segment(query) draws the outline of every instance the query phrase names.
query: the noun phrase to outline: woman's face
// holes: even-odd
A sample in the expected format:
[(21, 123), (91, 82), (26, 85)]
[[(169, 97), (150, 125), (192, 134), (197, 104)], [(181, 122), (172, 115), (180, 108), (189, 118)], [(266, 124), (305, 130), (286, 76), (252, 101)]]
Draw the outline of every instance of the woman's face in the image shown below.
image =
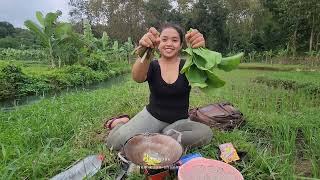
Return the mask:
[(179, 55), (179, 52), (182, 47), (181, 44), (179, 34), (174, 28), (167, 28), (163, 30), (160, 35), (160, 43), (158, 48), (162, 57), (166, 58), (170, 58), (168, 59), (175, 57)]

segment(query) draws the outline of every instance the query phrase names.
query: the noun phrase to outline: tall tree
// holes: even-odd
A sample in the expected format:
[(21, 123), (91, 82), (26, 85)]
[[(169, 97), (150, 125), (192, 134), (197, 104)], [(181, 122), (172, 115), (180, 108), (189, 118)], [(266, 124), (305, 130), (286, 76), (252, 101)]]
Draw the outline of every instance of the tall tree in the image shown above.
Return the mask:
[(319, 32), (319, 25), (320, 19), (319, 14), (320, 2), (316, 0), (301, 1), (289, 0), (263, 0), (264, 4), (270, 11), (274, 15), (273, 21), (278, 22), (281, 27), (281, 33), (287, 40), (288, 48), (289, 46), (293, 56), (295, 56), (297, 51), (303, 52), (307, 50), (311, 51), (314, 43), (313, 41), (315, 36), (316, 32)]
[(143, 0), (108, 0), (106, 1), (108, 14), (107, 25), (107, 31), (110, 36), (111, 37), (123, 42), (127, 41), (127, 37), (131, 37), (136, 43), (145, 31), (146, 27), (145, 28), (144, 13), (143, 4)]
[(80, 22), (84, 19), (88, 20), (91, 24), (97, 24), (106, 23), (108, 13), (107, 15), (106, 6), (107, 8), (106, 0), (69, 0), (69, 4), (71, 7), (69, 14), (71, 16), (71, 20), (74, 22)]
[(223, 0), (210, 1), (212, 0), (199, 0), (192, 9), (190, 19), (187, 25), (187, 29), (192, 28), (198, 28), (204, 35), (206, 39), (206, 45), (210, 48), (217, 51), (224, 52), (226, 48), (226, 41), (225, 28), (227, 16), (227, 9), (223, 5)]
[(74, 22), (83, 22), (83, 19), (87, 19), (93, 28), (93, 32), (97, 32), (100, 37), (105, 30), (110, 36), (112, 38), (125, 42), (130, 35), (135, 42), (140, 37), (145, 30), (144, 9), (144, 4), (143, 0), (131, 0), (133, 1), (125, 0), (70, 0), (69, 3), (72, 7), (70, 14)]
[(161, 24), (167, 21), (170, 21), (170, 11), (172, 8), (171, 4), (170, 4), (169, 0), (149, 0), (144, 3), (145, 15), (145, 21), (147, 26), (150, 27), (150, 26), (157, 27), (157, 28), (161, 26)]

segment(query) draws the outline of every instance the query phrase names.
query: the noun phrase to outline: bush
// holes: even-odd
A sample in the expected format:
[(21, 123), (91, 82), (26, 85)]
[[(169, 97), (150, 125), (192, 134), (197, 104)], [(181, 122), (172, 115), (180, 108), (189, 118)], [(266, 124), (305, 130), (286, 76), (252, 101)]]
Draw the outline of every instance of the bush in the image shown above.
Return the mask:
[(47, 78), (48, 78), (51, 84), (53, 84), (56, 89), (62, 89), (68, 87), (72, 87), (91, 84), (95, 82), (101, 81), (105, 78), (100, 74), (95, 72), (91, 69), (90, 68), (79, 65), (71, 65), (73, 66), (69, 66), (62, 69), (57, 70), (51, 74), (49, 74)]
[(45, 77), (30, 76), (27, 81), (21, 89), (20, 92), (22, 94), (32, 95), (33, 94), (39, 94), (44, 92), (48, 92), (54, 89), (54, 86), (51, 84), (50, 84), (49, 80)]
[(27, 80), (27, 79), (26, 75), (22, 72), (21, 68), (15, 65), (11, 64), (10, 64), (6, 66), (0, 71), (4, 74), (4, 79), (14, 87), (12, 88), (19, 89)]
[(6, 81), (3, 73), (1, 71), (0, 74), (0, 100), (12, 97), (13, 95), (14, 97), (14, 88)]
[(0, 72), (0, 100), (23, 96), (28, 95), (37, 94), (45, 92), (49, 92), (55, 90), (61, 90), (70, 87), (83, 86), (91, 84), (105, 80), (110, 77), (119, 74), (121, 74), (122, 70), (127, 71), (119, 67), (117, 70), (99, 71), (95, 71), (88, 67), (79, 65), (66, 66), (60, 69), (56, 69), (45, 74), (32, 76), (28, 76), (24, 74), (21, 70), (21, 68), (15, 65), (10, 64), (5, 66)]
[(9, 64), (10, 65), (6, 65), (1, 71), (0, 78), (0, 99), (13, 97), (19, 95), (21, 95), (20, 90), (24, 85), (27, 81), (27, 79), (26, 75), (22, 72), (21, 68), (15, 65)]
[(108, 71), (109, 69), (109, 65), (107, 60), (105, 60), (105, 55), (100, 51), (96, 51), (92, 53), (91, 52), (90, 57), (86, 58), (85, 62), (82, 64), (89, 67), (93, 70), (96, 71)]
[(104, 60), (100, 59), (93, 59), (89, 58), (91, 59), (87, 59), (84, 64), (86, 66), (90, 67), (92, 70), (97, 71), (108, 71), (109, 67), (108, 62)]

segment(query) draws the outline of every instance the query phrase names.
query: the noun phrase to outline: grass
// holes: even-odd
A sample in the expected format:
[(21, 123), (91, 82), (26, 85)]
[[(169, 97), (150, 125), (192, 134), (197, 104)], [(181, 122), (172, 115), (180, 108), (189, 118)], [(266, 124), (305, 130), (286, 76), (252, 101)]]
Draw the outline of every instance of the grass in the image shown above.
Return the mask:
[(319, 85), (320, 86), (319, 76), (319, 72), (315, 71), (316, 72), (270, 72), (266, 74), (263, 74), (263, 73), (259, 76), (264, 76), (269, 78), (270, 79), (288, 80), (294, 81), (300, 83), (311, 83), (315, 85)]
[(319, 71), (319, 67), (314, 66), (302, 65), (297, 65), (291, 64), (287, 65), (279, 64), (275, 64), (257, 63), (243, 63), (239, 65), (239, 69), (249, 69), (258, 70), (275, 71)]
[[(120, 167), (114, 152), (110, 152), (104, 145), (106, 133), (102, 126), (103, 118), (125, 113), (132, 116), (141, 110), (148, 101), (148, 89), (147, 84), (135, 84), (128, 75), (124, 82), (119, 86), (87, 92), (71, 93), (57, 98), (45, 99), (36, 104), (19, 108), (11, 112), (0, 112), (0, 179), (47, 179), (60, 172), (74, 162), (90, 154), (103, 153), (107, 156), (103, 169), (94, 177), (98, 179), (114, 179)], [(246, 179), (313, 179), (320, 178), (320, 124), (319, 97), (313, 97), (303, 91), (298, 90), (290, 91), (265, 85), (260, 83), (254, 83), (252, 79), (262, 75), (275, 78), (279, 75), (275, 72), (248, 70), (236, 70), (229, 73), (217, 72), (220, 77), (228, 82), (226, 86), (206, 95), (196, 90), (192, 91), (190, 101), (191, 108), (219, 101), (230, 101), (246, 115), (247, 123), (242, 127), (229, 132), (219, 132), (214, 130), (214, 137), (211, 143), (203, 147), (189, 150), (189, 152), (201, 152), (205, 157), (217, 159), (219, 151), (217, 147), (220, 143), (232, 142), (238, 151), (246, 152), (248, 154), (241, 160), (233, 165), (239, 169)], [(297, 72), (279, 72), (282, 76), (295, 78)], [(304, 81), (303, 77), (296, 81)], [(316, 71), (313, 77), (317, 76)]]
[(21, 67), (23, 71), (23, 73), (30, 75), (37, 75), (46, 74), (53, 70), (49, 65), (45, 64), (40, 64), (39, 62), (35, 61), (16, 61), (0, 60), (0, 69), (7, 65), (11, 63), (17, 65)]

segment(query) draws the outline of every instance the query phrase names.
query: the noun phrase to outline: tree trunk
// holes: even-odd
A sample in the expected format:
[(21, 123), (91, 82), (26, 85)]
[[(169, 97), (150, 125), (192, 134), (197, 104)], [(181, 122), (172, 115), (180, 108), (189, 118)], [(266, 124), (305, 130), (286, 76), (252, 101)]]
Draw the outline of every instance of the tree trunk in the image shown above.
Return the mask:
[(313, 44), (314, 32), (314, 17), (313, 15), (312, 27), (310, 36), (309, 45), (309, 53), (311, 54), (313, 48)]
[(58, 65), (60, 69), (61, 67), (61, 58), (59, 56), (59, 60)]
[(320, 41), (319, 36), (320, 38), (320, 32), (318, 32), (316, 38), (316, 44), (315, 51), (318, 52), (319, 48), (319, 43), (320, 45), (319, 39)]
[(53, 52), (51, 42), (49, 42), (49, 54), (51, 62), (51, 67), (54, 68), (55, 68), (55, 65), (53, 56)]
[(295, 59), (296, 53), (296, 44), (297, 30), (298, 28), (297, 25), (293, 35), (292, 44), (293, 50), (292, 54), (294, 59)]
[(231, 37), (232, 39), (231, 34), (231, 29), (229, 29), (229, 39), (228, 46), (228, 50), (231, 51)]

